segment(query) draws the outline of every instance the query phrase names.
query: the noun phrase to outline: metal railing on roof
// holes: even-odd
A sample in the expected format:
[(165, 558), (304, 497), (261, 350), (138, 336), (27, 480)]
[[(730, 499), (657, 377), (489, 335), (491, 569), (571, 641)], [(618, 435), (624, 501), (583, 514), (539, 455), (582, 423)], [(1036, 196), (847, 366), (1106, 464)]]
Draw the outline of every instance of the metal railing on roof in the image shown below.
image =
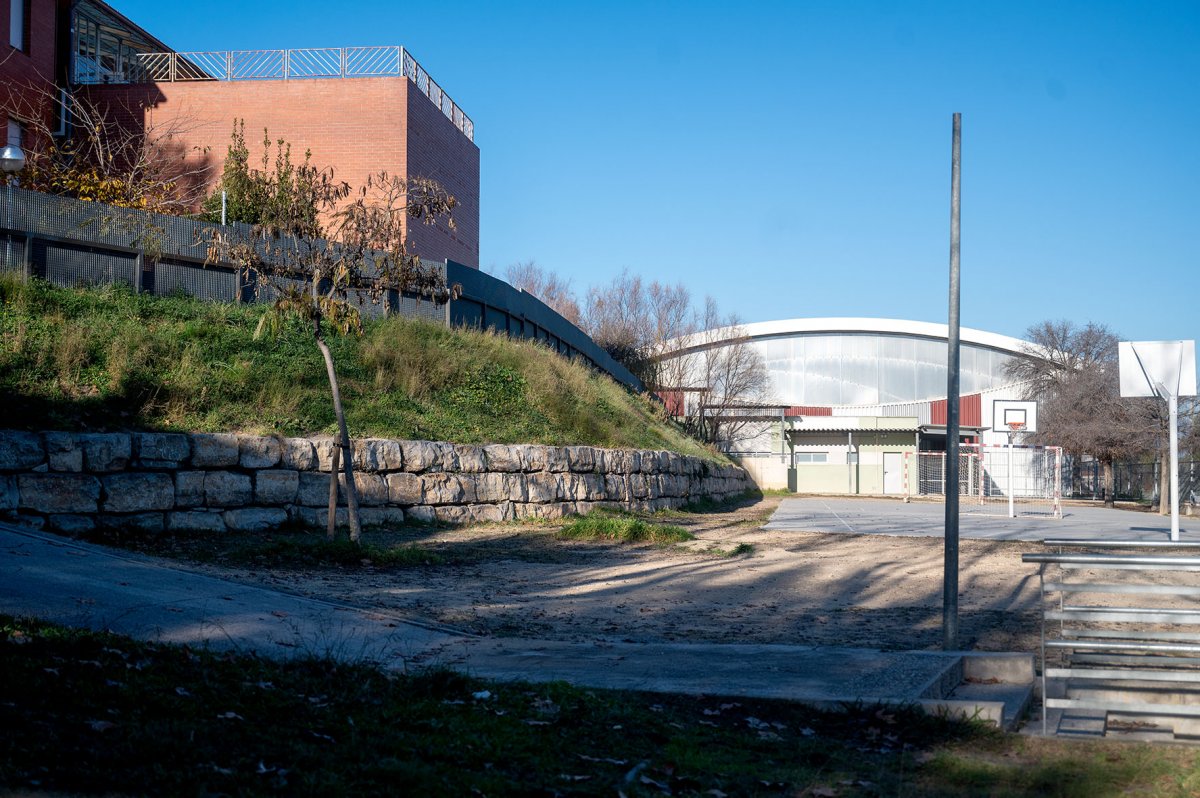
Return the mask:
[(469, 140), (474, 140), (473, 122), (419, 63), (401, 46), (374, 47), (324, 48), (277, 50), (255, 50), (139, 53), (137, 65), (129, 64), (123, 73), (76, 66), (75, 81), (83, 84), (163, 82), (273, 80), (403, 76), (412, 81)]

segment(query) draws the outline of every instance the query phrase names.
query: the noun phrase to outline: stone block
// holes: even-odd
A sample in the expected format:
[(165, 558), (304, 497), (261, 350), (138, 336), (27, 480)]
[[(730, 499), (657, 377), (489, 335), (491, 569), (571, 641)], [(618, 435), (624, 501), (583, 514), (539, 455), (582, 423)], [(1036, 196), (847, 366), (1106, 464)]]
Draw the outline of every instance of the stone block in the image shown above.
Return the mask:
[(192, 438), (192, 449), (191, 464), (195, 467), (221, 467), (238, 465), (239, 459), (239, 443), (237, 435), (222, 433), (193, 433)]
[(205, 477), (207, 472), (201, 471), (177, 471), (175, 477), (175, 507), (183, 508), (202, 507), (205, 502)]
[(603, 449), (593, 448), (594, 466), (593, 470), (597, 473), (609, 473), (610, 469), (609, 456), (609, 450)]
[(281, 447), (279, 441), (273, 437), (259, 436), (239, 436), (239, 463), (243, 468), (252, 469), (265, 469), (274, 467), (279, 463), (281, 456)]
[(75, 434), (67, 432), (44, 432), (43, 437), (49, 469), (53, 472), (72, 472), (77, 473), (83, 471), (83, 451)]
[(526, 479), (524, 474), (503, 474), (506, 494), (504, 498), (509, 501), (525, 503), (527, 499)]
[[(327, 507), (318, 508), (310, 507), (292, 507), (290, 515), (290, 521), (311, 528), (325, 530), (327, 527), (328, 511)], [(335, 512), (335, 529), (347, 529), (349, 524), (348, 519), (348, 510), (344, 507), (338, 507)]]
[(291, 470), (273, 469), (255, 472), (255, 501), (259, 504), (272, 505), (289, 504), (295, 502), (299, 486), (299, 473)]
[(255, 508), (230, 509), (223, 513), (224, 522), (228, 530), (235, 532), (256, 532), (276, 528), (287, 522), (288, 518), (287, 512), (282, 508)]
[(546, 470), (546, 447), (538, 445), (520, 445), (512, 447), (518, 452), (521, 459), (522, 467), (523, 471), (532, 472)]
[(66, 514), (49, 515), (46, 522), (49, 529), (69, 535), (80, 535), (93, 531), (96, 526), (94, 519), (89, 515)]
[(210, 507), (237, 507), (250, 503), (253, 493), (250, 477), (244, 474), (221, 471), (211, 471), (206, 473), (204, 487), (206, 505)]
[(396, 527), (403, 526), (405, 522), (405, 514), (402, 509), (393, 507), (362, 507), (360, 511), (360, 519), (363, 527)]
[(437, 453), (437, 469), (446, 472), (456, 473), (460, 471), (460, 463), (457, 449), (453, 444), (442, 442), (434, 442), (433, 445)]
[(583, 488), (582, 475), (571, 473), (564, 473), (559, 477), (561, 486), (561, 498), (574, 501), (583, 498)]
[(595, 451), (592, 447), (584, 446), (572, 446), (566, 448), (569, 469), (575, 473), (585, 473), (595, 471), (596, 457)]
[[(306, 507), (323, 507), (328, 505), (330, 482), (331, 477), (328, 473), (306, 472), (300, 472), (298, 489), (295, 502)], [(339, 504), (343, 501), (339, 491)]]
[(126, 433), (92, 433), (94, 434), (80, 434), (79, 439), (84, 455), (84, 465), (87, 471), (95, 473), (104, 473), (125, 470), (131, 460), (132, 452), (130, 435)]
[(486, 445), (483, 449), (487, 463), (487, 470), (494, 472), (518, 472), (524, 470), (519, 450), (515, 447), (500, 444)]
[(398, 441), (372, 438), (352, 441), (353, 461), (354, 468), (370, 472), (384, 473), (403, 470), (404, 459), (402, 449)]
[(440, 451), (429, 441), (400, 441), (406, 471), (413, 473), (419, 473), (440, 468), (442, 460)]
[(134, 433), (132, 436), (133, 454), (142, 468), (165, 468), (174, 469), (187, 462), (191, 455), (191, 441), (188, 435), (177, 433)]
[(477, 523), (498, 523), (512, 520), (516, 517), (512, 502), (506, 502), (502, 504), (471, 504), (466, 508), (471, 521)]
[[(337, 447), (336, 442), (331, 438), (324, 437), (316, 439), (312, 441), (317, 459), (317, 466), (320, 471), (328, 473), (332, 468), (333, 453)], [(339, 469), (342, 468), (339, 461)]]
[(474, 445), (461, 445), (455, 447), (458, 461), (458, 470), (463, 473), (483, 473), (489, 470), (483, 447)]
[(569, 462), (566, 447), (548, 446), (543, 448), (545, 461), (544, 464), (544, 470), (557, 473), (565, 472), (569, 470)]
[(361, 472), (355, 471), (354, 476), (354, 483), (357, 490), (360, 506), (375, 506), (387, 504), (389, 500), (389, 491), (387, 481), (382, 474)]
[(226, 531), (226, 527), (222, 512), (187, 511), (172, 512), (167, 515), (167, 530), (174, 532), (201, 532), (222, 533)]
[(29, 515), (18, 513), (2, 513), (0, 516), (5, 522), (29, 529), (40, 530), (44, 528), (46, 523), (45, 517), (38, 515)]
[(97, 517), (97, 525), (101, 528), (115, 531), (140, 533), (145, 534), (159, 534), (165, 530), (165, 514), (160, 512), (148, 512), (146, 513), (124, 514), (117, 515), (111, 514), (104, 514)]
[(473, 501), (475, 497), (474, 481), (469, 483), (458, 475), (442, 473), (429, 473), (421, 476), (424, 503), (434, 505), (458, 504)]
[(474, 476), (476, 496), (477, 501), (483, 503), (495, 503), (508, 500), (508, 486), (506, 478), (514, 475), (499, 473), (483, 473)]
[(171, 475), (163, 473), (127, 473), (108, 476), (102, 478), (105, 496), (101, 509), (107, 513), (138, 513), (159, 510), (170, 510), (175, 508), (175, 486)]
[(46, 456), (41, 436), (36, 433), (9, 430), (0, 431), (0, 470), (11, 471), (27, 471), (45, 462)]
[(44, 474), (21, 474), (16, 477), (19, 496), (19, 507), (45, 513), (95, 513), (98, 509), (101, 487), (99, 479), (85, 475), (48, 473)]
[(316, 451), (312, 441), (305, 438), (286, 438), (281, 441), (281, 466), (285, 469), (300, 471), (316, 470), (318, 466)]
[(559, 500), (563, 495), (560, 479), (558, 475), (546, 472), (537, 472), (528, 475), (525, 481), (527, 501), (531, 503), (543, 504)]
[(421, 476), (409, 473), (393, 473), (386, 476), (390, 504), (411, 505), (424, 504), (424, 490)]
[(607, 499), (619, 502), (625, 502), (629, 500), (630, 496), (629, 482), (627, 476), (616, 474), (604, 474), (605, 494)]
[(456, 525), (468, 523), (472, 520), (467, 508), (461, 505), (448, 505), (433, 508), (435, 520), (440, 523), (452, 524)]
[(579, 476), (582, 485), (581, 494), (576, 497), (590, 502), (602, 501), (608, 498), (606, 490), (606, 485), (604, 475), (596, 473), (586, 473)]
[(19, 502), (19, 495), (16, 476), (0, 476), (0, 510), (6, 510), (17, 509)]
[(407, 523), (413, 523), (428, 524), (432, 523), (436, 520), (434, 508), (424, 505), (409, 507), (405, 512)]
[(630, 496), (635, 500), (644, 500), (650, 496), (650, 491), (648, 475), (636, 473), (629, 476)]

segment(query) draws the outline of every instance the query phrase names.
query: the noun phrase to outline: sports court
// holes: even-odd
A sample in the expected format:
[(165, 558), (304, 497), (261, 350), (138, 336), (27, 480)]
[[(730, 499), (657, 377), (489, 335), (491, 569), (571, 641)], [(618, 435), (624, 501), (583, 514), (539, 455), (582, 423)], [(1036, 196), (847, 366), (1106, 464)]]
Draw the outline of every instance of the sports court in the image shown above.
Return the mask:
[[(913, 501), (908, 503), (889, 499), (820, 497), (785, 498), (766, 526), (766, 530), (927, 537), (943, 537), (945, 503), (934, 501)], [(1002, 514), (986, 515), (960, 512), (960, 537), (976, 539), (1039, 541), (1045, 538), (1136, 540), (1170, 540), (1170, 517), (1145, 512), (1090, 506), (1074, 506), (1068, 503), (1062, 506), (1062, 519), (1047, 515), (1021, 515), (1012, 519)], [(1180, 518), (1180, 540), (1200, 540), (1200, 519)]]

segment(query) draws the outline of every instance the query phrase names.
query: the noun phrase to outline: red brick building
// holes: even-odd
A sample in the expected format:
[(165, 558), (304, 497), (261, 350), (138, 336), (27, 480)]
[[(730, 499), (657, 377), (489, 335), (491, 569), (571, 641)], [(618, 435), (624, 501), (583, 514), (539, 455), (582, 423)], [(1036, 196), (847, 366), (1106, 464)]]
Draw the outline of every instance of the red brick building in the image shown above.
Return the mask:
[[(101, 0), (0, 0), (11, 52), (0, 68), (0, 78), (8, 86), (50, 82), (113, 109), (148, 130), (171, 131), (173, 145), (202, 170), (210, 188), (219, 178), (235, 120), (244, 120), (252, 164), (261, 156), (262, 130), (289, 142), (295, 154), (311, 151), (314, 165), (333, 168), (338, 179), (359, 187), (374, 173), (434, 178), (456, 197), (455, 230), (415, 225), (408, 234), (416, 252), (427, 259), (449, 259), (477, 268), (479, 263), (479, 154), (472, 122), (404, 48), (390, 47), (182, 54), (174, 52)], [(19, 134), (20, 120), (9, 107), (10, 128)], [(20, 26), (23, 49), (12, 44)]]

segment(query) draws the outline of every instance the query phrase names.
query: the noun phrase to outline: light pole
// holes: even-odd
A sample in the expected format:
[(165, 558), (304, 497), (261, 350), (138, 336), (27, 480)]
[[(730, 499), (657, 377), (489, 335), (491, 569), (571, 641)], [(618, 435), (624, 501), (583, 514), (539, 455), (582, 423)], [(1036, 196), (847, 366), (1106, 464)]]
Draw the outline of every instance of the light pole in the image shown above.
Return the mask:
[(7, 208), (5, 230), (5, 268), (11, 267), (12, 259), (11, 253), (12, 233), (12, 214), (13, 200), (12, 185), (16, 174), (24, 168), (26, 159), (23, 150), (15, 144), (7, 144), (0, 152), (0, 169), (5, 173)]

